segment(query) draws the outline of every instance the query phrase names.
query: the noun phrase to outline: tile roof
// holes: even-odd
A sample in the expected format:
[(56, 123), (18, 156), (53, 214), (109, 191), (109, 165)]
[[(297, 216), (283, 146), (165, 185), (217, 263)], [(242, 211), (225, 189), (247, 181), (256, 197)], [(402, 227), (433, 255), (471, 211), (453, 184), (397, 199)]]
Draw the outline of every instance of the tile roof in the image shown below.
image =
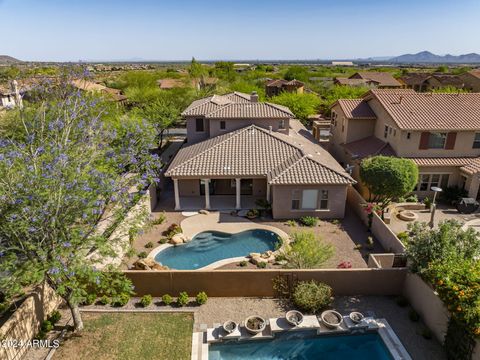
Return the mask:
[(187, 109), (182, 112), (182, 116), (203, 116), (206, 118), (250, 118), (289, 119), (294, 117), (293, 113), (286, 107), (280, 105), (263, 102), (259, 102), (251, 101), (250, 95), (238, 92), (234, 92), (226, 95), (215, 95), (202, 99), (194, 101)]
[(354, 79), (342, 77), (338, 77), (334, 79), (334, 82), (341, 85), (358, 86), (365, 86), (369, 84), (370, 83), (378, 84), (378, 82), (371, 80), (354, 78)]
[(427, 73), (408, 73), (404, 75), (402, 75), (399, 79), (400, 81), (409, 86), (420, 85), (422, 85), (425, 81), (426, 80), (431, 77), (431, 74)]
[(400, 87), (403, 85), (397, 80), (389, 73), (385, 72), (371, 72), (365, 71), (367, 72), (358, 72), (354, 74), (350, 77), (351, 79), (355, 78), (359, 78), (363, 79), (372, 80), (376, 82), (381, 86), (385, 86)]
[(459, 76), (450, 74), (435, 74), (430, 77), (431, 79), (435, 79), (440, 83), (445, 86), (464, 87), (464, 82)]
[(419, 166), (426, 167), (437, 167), (441, 166), (450, 167), (448, 166), (456, 167), (460, 167), (460, 171), (461, 170), (468, 174), (474, 174), (480, 172), (480, 157), (425, 157), (421, 158), (409, 158), (412, 160)]
[(337, 102), (345, 114), (348, 119), (376, 119), (376, 115), (365, 100), (361, 99), (341, 99), (337, 101)]
[(277, 79), (274, 79), (267, 81), (266, 86), (269, 87), (274, 87), (293, 86), (300, 87), (304, 86), (304, 83), (295, 79), (291, 80)]
[(361, 159), (371, 156), (381, 155), (388, 156), (396, 156), (396, 154), (392, 147), (386, 142), (383, 141), (374, 136), (371, 136), (366, 138), (362, 139), (342, 145), (345, 149), (351, 156), (355, 156), (356, 158)]
[(480, 93), (418, 93), (409, 89), (375, 89), (368, 92), (364, 97), (367, 102), (374, 98), (378, 100), (383, 107), (392, 118), (400, 129), (408, 130), (443, 131), (455, 131), (480, 130)]
[[(165, 174), (166, 176), (200, 178), (205, 177), (266, 176), (269, 182), (276, 184), (350, 184), (354, 182), (337, 162), (334, 168), (331, 164), (331, 156), (323, 149), (317, 154), (308, 154), (301, 144), (302, 140), (297, 142), (289, 136), (269, 131), (251, 124), (250, 126), (191, 145), (182, 148), (172, 162)], [(325, 158), (325, 163), (321, 162), (323, 154)]]
[(471, 75), (479, 79), (480, 79), (480, 68), (478, 69), (474, 69), (468, 72)]

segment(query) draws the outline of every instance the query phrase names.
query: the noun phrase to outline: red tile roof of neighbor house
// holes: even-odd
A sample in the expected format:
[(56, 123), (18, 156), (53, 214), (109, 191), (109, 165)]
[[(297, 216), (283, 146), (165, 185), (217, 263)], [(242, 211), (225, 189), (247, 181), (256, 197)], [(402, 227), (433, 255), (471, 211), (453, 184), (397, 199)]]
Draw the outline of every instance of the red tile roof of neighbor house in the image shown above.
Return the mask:
[(361, 159), (371, 156), (381, 155), (388, 156), (396, 156), (396, 154), (392, 147), (386, 142), (383, 141), (374, 136), (370, 136), (359, 140), (342, 145), (347, 152), (352, 156)]
[(374, 84), (378, 84), (378, 82), (372, 80), (362, 79), (354, 79), (342, 77), (338, 77), (334, 79), (334, 82), (341, 85), (356, 86), (367, 86), (367, 85), (372, 83)]
[(370, 72), (367, 71), (363, 72), (358, 72), (349, 77), (352, 79), (357, 78), (357, 76), (362, 79), (364, 79), (371, 80), (376, 82), (381, 86), (401, 87), (402, 85), (399, 81), (394, 78), (390, 73), (384, 72)]
[(478, 69), (474, 69), (468, 72), (471, 75), (479, 79), (480, 79), (480, 68)]
[(409, 86), (413, 86), (417, 85), (418, 86), (422, 85), (425, 81), (426, 80), (431, 77), (431, 74), (427, 73), (408, 73), (404, 75), (402, 75), (399, 79), (400, 81)]
[(252, 101), (250, 95), (238, 92), (234, 92), (226, 95), (215, 95), (202, 99), (194, 101), (189, 107), (182, 112), (182, 116), (203, 116), (206, 118), (228, 118), (232, 119), (247, 118), (289, 119), (294, 117), (293, 113), (286, 107), (276, 104), (264, 102)]
[(400, 129), (407, 130), (444, 131), (457, 131), (480, 130), (480, 93), (417, 93), (410, 89), (376, 89), (369, 91), (363, 98), (368, 102), (374, 98), (378, 100), (382, 106), (392, 118)]
[(435, 74), (430, 77), (430, 78), (434, 78), (444, 86), (450, 86), (457, 87), (461, 88), (464, 87), (464, 82), (459, 76), (450, 74)]
[(348, 119), (376, 119), (376, 115), (364, 99), (341, 99), (337, 101), (337, 102)]
[(272, 132), (254, 125), (250, 126), (191, 145), (183, 147), (177, 154), (165, 174), (167, 176), (183, 178), (253, 176), (266, 176), (269, 183), (274, 184), (341, 184), (346, 185), (354, 183), (353, 179), (336, 163), (328, 152), (315, 144), (316, 153), (312, 153), (307, 146), (302, 146), (303, 141), (307, 142), (308, 140), (294, 139), (288, 135)]
[(419, 166), (424, 167), (437, 167), (441, 166), (448, 167), (460, 167), (460, 170), (468, 174), (474, 174), (480, 172), (480, 157), (420, 157), (416, 158), (409, 158), (412, 160)]
[(274, 87), (291, 86), (300, 87), (304, 86), (304, 83), (295, 79), (291, 80), (277, 79), (271, 79), (273, 80), (268, 80), (266, 84), (267, 87)]

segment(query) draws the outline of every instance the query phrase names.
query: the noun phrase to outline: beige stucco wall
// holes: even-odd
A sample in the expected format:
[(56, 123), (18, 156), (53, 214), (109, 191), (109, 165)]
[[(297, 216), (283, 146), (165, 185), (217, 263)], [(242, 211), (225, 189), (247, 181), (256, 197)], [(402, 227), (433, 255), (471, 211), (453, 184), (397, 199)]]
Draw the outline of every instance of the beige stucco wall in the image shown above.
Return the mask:
[[(250, 125), (255, 125), (267, 129), (272, 125), (272, 131), (280, 132), (288, 135), (289, 130), (289, 119), (285, 120), (285, 129), (280, 129), (280, 119), (230, 119), (224, 120), (220, 119), (210, 119), (209, 122), (210, 129), (209, 130), (210, 137), (221, 135), (235, 130), (243, 128)], [(220, 121), (226, 121), (226, 129), (221, 131), (220, 127)]]
[(266, 196), (266, 194), (267, 184), (266, 179), (253, 179), (253, 188), (252, 195), (255, 196)]
[(197, 179), (179, 179), (178, 181), (179, 193), (180, 196), (200, 196), (200, 189), (199, 180)]
[(202, 117), (186, 117), (187, 140), (187, 143), (191, 144), (194, 143), (207, 139), (210, 137), (209, 130), (209, 120), (207, 119), (203, 119), (204, 121), (204, 131), (202, 132), (197, 132), (196, 129), (196, 119)]
[(354, 142), (355, 141), (360, 140), (373, 135), (374, 133), (376, 121), (373, 119), (351, 119), (347, 121), (347, 125), (346, 129), (347, 133), (346, 138), (346, 143)]
[[(298, 218), (304, 216), (313, 216), (326, 219), (330, 218), (343, 218), (344, 216), (347, 190), (347, 186), (343, 185), (276, 185), (272, 187), (272, 212), (274, 218), (279, 219)], [(328, 210), (292, 210), (291, 207), (293, 190), (304, 190), (308, 189), (329, 190), (329, 199)]]

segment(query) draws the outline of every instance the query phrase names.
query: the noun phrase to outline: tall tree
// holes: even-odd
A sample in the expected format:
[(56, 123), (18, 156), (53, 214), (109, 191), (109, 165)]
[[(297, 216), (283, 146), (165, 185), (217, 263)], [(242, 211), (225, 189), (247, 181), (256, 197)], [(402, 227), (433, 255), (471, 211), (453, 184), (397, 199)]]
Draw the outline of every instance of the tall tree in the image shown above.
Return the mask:
[(167, 129), (175, 125), (180, 117), (180, 110), (173, 104), (168, 102), (161, 99), (157, 99), (157, 100), (147, 105), (141, 110), (141, 114), (144, 118), (150, 122), (155, 129), (157, 134), (159, 145), (160, 147), (162, 145), (164, 133)]

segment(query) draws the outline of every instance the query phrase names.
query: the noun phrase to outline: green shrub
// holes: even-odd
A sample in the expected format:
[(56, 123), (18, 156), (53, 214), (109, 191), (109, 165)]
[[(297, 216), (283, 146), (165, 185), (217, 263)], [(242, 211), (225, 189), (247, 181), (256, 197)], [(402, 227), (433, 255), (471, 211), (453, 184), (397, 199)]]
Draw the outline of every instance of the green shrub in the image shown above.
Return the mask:
[(257, 261), (257, 266), (258, 268), (262, 268), (262, 269), (267, 267), (267, 262), (263, 261), (259, 261), (258, 263)]
[(417, 195), (413, 194), (409, 196), (405, 199), (405, 202), (416, 203), (418, 203), (418, 199)]
[(142, 307), (147, 307), (151, 304), (153, 299), (152, 296), (147, 294), (148, 295), (145, 295), (141, 298), (140, 303)]
[(166, 214), (164, 210), (163, 212), (160, 213), (158, 217), (152, 220), (151, 223), (153, 225), (159, 225), (165, 222), (166, 218)]
[(110, 298), (107, 296), (105, 295), (101, 297), (98, 302), (102, 305), (108, 305), (110, 302)]
[(395, 298), (395, 300), (396, 304), (401, 307), (405, 307), (409, 305), (409, 303), (407, 299), (403, 296), (399, 296)]
[(468, 196), (468, 192), (465, 189), (458, 186), (454, 186), (452, 187), (448, 187), (444, 189), (443, 190), (440, 194), (440, 198), (441, 200), (449, 205), (453, 205), (457, 202), (459, 198), (466, 197)]
[(326, 284), (318, 282), (313, 280), (309, 281), (300, 281), (295, 287), (293, 293), (293, 301), (296, 306), (301, 309), (309, 313), (317, 313), (321, 310), (324, 309), (330, 305), (332, 300), (332, 288)]
[(404, 231), (399, 233), (398, 232), (397, 236), (400, 241), (404, 244), (406, 244), (408, 242), (409, 236), (408, 232)]
[(178, 295), (177, 302), (178, 306), (182, 307), (187, 305), (189, 301), (189, 297), (187, 293), (188, 292), (180, 292), (179, 297)]
[(208, 299), (207, 294), (204, 292), (199, 292), (196, 296), (196, 300), (197, 304), (202, 305), (206, 303)]
[(285, 224), (288, 226), (292, 227), (296, 227), (298, 225), (297, 221), (293, 220), (287, 220)]
[(244, 260), (240, 262), (239, 265), (241, 267), (246, 267), (248, 263), (248, 262)]
[(423, 200), (423, 204), (424, 204), (426, 209), (430, 209), (432, 205), (432, 201), (429, 197), (425, 197)]
[(260, 215), (259, 210), (255, 209), (251, 209), (247, 211), (246, 216), (248, 218), (253, 218), (251, 219), (258, 217)]
[(44, 320), (41, 324), (41, 331), (44, 331), (42, 332), (47, 333), (53, 330), (54, 326), (51, 321), (47, 320)]
[(147, 257), (149, 255), (144, 251), (142, 251), (138, 253), (137, 256), (141, 259), (143, 259)]
[(162, 301), (165, 305), (169, 305), (173, 302), (173, 298), (168, 294), (166, 294), (162, 296)]
[(165, 236), (169, 239), (170, 239), (175, 235), (181, 233), (182, 233), (182, 228), (177, 224), (171, 224), (164, 233)]
[(318, 221), (318, 218), (310, 216), (304, 216), (299, 219), (300, 222), (305, 226), (313, 227), (317, 225)]
[(372, 236), (368, 236), (367, 239), (366, 248), (369, 250), (373, 250), (374, 248), (374, 241)]
[(47, 320), (51, 322), (52, 325), (55, 325), (61, 319), (61, 315), (59, 311), (58, 310), (54, 310), (48, 317)]
[(84, 305), (92, 305), (95, 301), (97, 299), (97, 295), (95, 294), (88, 294), (83, 302)]
[(259, 207), (260, 209), (269, 212), (267, 211), (271, 211), (272, 208), (270, 202), (266, 201), (268, 200), (261, 198), (255, 201), (255, 205)]
[(409, 311), (409, 315), (408, 315), (410, 320), (414, 322), (418, 322), (420, 320), (420, 316), (414, 309), (410, 309)]
[(167, 243), (169, 240), (168, 238), (161, 238), (158, 242), (158, 243), (163, 244)]
[(153, 248), (154, 245), (153, 242), (150, 241), (145, 244), (145, 248)]
[(130, 295), (126, 294), (121, 294), (112, 298), (111, 304), (115, 307), (122, 307), (126, 305), (130, 299)]
[(319, 268), (334, 254), (334, 249), (332, 245), (325, 243), (311, 231), (299, 231), (292, 234), (292, 241), (286, 249), (284, 254), (287, 261), (286, 268), (297, 268), (302, 269)]

